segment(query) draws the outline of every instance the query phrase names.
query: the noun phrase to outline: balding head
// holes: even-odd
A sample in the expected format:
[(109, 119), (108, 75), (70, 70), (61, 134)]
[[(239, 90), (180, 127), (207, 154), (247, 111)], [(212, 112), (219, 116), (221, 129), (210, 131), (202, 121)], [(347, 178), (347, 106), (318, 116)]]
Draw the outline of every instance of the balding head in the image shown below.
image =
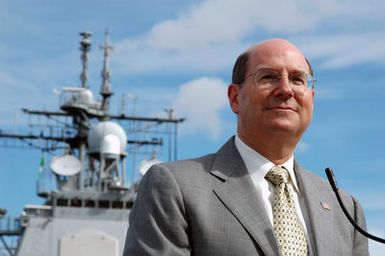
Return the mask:
[(298, 53), (302, 55), (308, 67), (309, 74), (313, 75), (313, 71), (310, 63), (301, 51), (294, 45), (290, 42), (283, 39), (278, 38), (274, 39), (271, 39), (263, 41), (252, 46), (240, 55), (238, 57), (235, 63), (233, 68), (232, 79), (232, 83), (241, 85), (244, 81), (247, 73), (249, 64), (250, 56), (255, 54), (260, 56), (267, 55), (272, 52), (277, 51), (292, 51)]

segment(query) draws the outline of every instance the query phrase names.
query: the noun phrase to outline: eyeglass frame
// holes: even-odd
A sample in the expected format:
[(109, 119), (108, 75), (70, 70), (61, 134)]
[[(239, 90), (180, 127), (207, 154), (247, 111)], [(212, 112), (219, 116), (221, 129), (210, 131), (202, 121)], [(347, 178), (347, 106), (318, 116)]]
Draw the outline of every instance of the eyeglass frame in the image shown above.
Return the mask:
[[(257, 74), (263, 71), (269, 71), (271, 75), (272, 74), (276, 74), (276, 77), (273, 79), (278, 79), (275, 81), (271, 81), (270, 84), (276, 83), (280, 81), (282, 77), (287, 76), (291, 87), (293, 90), (297, 90), (302, 88), (305, 89), (309, 89), (313, 90), (315, 87), (316, 80), (313, 75), (307, 73), (307, 72), (299, 70), (292, 73), (304, 75), (307, 77), (305, 78), (306, 85), (302, 87), (302, 85), (300, 85), (296, 86), (289, 77), (293, 76), (289, 74), (288, 75), (284, 75), (278, 71), (277, 71), (273, 69), (265, 68), (261, 68), (256, 71), (252, 73), (251, 73), (245, 77), (245, 80), (249, 78), (249, 77), (253, 77), (253, 82), (255, 86), (260, 87), (258, 84), (257, 77), (256, 79)], [(272, 89), (275, 86), (271, 86)]]

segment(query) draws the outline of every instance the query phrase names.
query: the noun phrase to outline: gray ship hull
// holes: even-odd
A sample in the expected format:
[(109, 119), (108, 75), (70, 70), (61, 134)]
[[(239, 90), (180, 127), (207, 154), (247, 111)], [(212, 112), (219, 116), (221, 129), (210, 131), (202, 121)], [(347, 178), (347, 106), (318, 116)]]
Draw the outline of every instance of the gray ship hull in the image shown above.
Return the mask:
[(26, 206), (26, 214), (22, 219), (21, 225), (25, 228), (17, 251), (17, 255), (22, 256), (84, 256), (88, 255), (99, 256), (117, 256), (122, 254), (125, 236), (128, 226), (128, 221), (129, 209), (106, 209), (84, 208), (68, 207)]

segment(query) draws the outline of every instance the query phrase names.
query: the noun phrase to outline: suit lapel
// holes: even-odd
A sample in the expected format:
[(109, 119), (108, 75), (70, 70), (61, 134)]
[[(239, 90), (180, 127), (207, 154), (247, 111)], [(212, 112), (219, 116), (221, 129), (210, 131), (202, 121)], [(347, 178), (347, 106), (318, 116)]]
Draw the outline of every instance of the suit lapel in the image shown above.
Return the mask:
[(266, 214), (261, 200), (257, 193), (246, 168), (234, 144), (234, 138), (231, 138), (218, 152), (212, 168), (211, 173), (220, 180), (214, 188), (214, 192), (221, 201), (226, 207), (232, 213), (255, 240), (265, 255), (280, 255), (276, 241), (273, 232), (271, 224)]
[(334, 243), (332, 236), (333, 232), (332, 220), (333, 212), (337, 209), (330, 208), (331, 203), (335, 201), (330, 189), (328, 189), (319, 177), (315, 177), (315, 175), (305, 171), (296, 163), (295, 166), (295, 172), (297, 177), (300, 193), (300, 197), (302, 197), (307, 213), (308, 221), (307, 226), (308, 232), (312, 232), (313, 239), (312, 244), (315, 245), (315, 255), (329, 255), (329, 249)]

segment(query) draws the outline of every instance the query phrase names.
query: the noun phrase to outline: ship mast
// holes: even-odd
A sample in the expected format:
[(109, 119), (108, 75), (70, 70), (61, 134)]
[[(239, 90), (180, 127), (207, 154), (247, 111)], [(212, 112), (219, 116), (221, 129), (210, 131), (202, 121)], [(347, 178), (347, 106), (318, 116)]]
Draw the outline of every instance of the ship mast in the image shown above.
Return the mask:
[(89, 38), (90, 38), (91, 34), (90, 32), (81, 32), (80, 34), (83, 38), (80, 43), (80, 49), (82, 52), (81, 58), (82, 62), (82, 72), (80, 76), (81, 81), (81, 85), (82, 87), (87, 89), (89, 88), (88, 81), (88, 53), (90, 50), (91, 46), (91, 42)]
[[(100, 231), (115, 234), (115, 228), (110, 226), (118, 220), (125, 219), (119, 225), (126, 231), (126, 217), (121, 217), (132, 207), (138, 183), (134, 178), (139, 154), (144, 157), (151, 155), (151, 159), (143, 159), (138, 166), (139, 171), (142, 176), (151, 165), (159, 162), (154, 152), (165, 155), (168, 151), (168, 161), (177, 160), (177, 125), (185, 120), (181, 118), (175, 118), (171, 109), (166, 110), (168, 115), (164, 117), (152, 116), (126, 115), (125, 110), (118, 114), (110, 114), (110, 100), (113, 93), (111, 89), (109, 59), (112, 48), (109, 42), (109, 31), (105, 30), (104, 44), (100, 47), (103, 51), (103, 66), (101, 72), (100, 100), (94, 98), (90, 88), (88, 76), (89, 54), (91, 47), (91, 32), (82, 32), (80, 45), (82, 69), (80, 76), (80, 85), (63, 87), (60, 91), (60, 110), (48, 110), (22, 109), (28, 117), (28, 133), (9, 133), (0, 129), (0, 147), (8, 147), (40, 149), (43, 153), (37, 180), (37, 195), (46, 199), (44, 205), (27, 205), (20, 217), (11, 219), (5, 217), (5, 209), (0, 208), (0, 252), (6, 251), (11, 255), (24, 255), (31, 250), (29, 245), (34, 242), (44, 250), (60, 251), (62, 241), (68, 238), (61, 234), (69, 233), (69, 242), (74, 241), (72, 236), (75, 229), (88, 230), (95, 229), (94, 223), (108, 223), (99, 227)], [(132, 174), (131, 187), (126, 187), (126, 161), (130, 161)], [(44, 155), (51, 155), (49, 167), (44, 164)], [(16, 237), (16, 243), (10, 244), (8, 237)], [(12, 220), (15, 225), (1, 225)], [(46, 239), (47, 233), (53, 240)], [(42, 255), (36, 252), (32, 255)]]
[(102, 83), (100, 93), (102, 97), (102, 102), (101, 109), (106, 113), (110, 112), (109, 111), (109, 104), (110, 98), (113, 94), (111, 90), (110, 80), (109, 59), (109, 55), (110, 51), (114, 48), (109, 44), (109, 31), (107, 28), (105, 32), (105, 36), (104, 45), (100, 47), (103, 51), (104, 55), (103, 64), (103, 68), (101, 72), (102, 79)]

